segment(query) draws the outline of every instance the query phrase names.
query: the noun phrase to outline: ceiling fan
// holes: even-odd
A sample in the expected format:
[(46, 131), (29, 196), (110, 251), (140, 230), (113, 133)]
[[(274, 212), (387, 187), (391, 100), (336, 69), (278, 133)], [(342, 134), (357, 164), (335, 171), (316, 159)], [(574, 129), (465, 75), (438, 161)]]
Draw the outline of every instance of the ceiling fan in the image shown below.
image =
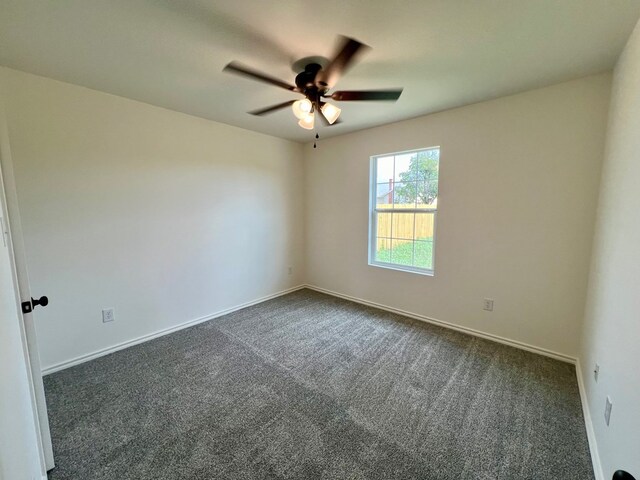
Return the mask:
[(223, 71), (244, 76), (276, 86), (303, 95), (304, 99), (288, 101), (247, 113), (260, 116), (291, 106), (294, 114), (299, 120), (298, 124), (303, 128), (310, 130), (314, 128), (315, 114), (327, 125), (332, 125), (338, 122), (341, 109), (325, 100), (330, 99), (337, 101), (396, 101), (402, 93), (402, 89), (380, 90), (346, 90), (329, 93), (346, 70), (354, 64), (359, 54), (369, 48), (357, 40), (346, 37), (341, 37), (341, 43), (335, 55), (324, 67), (310, 58), (304, 69), (295, 77), (295, 86), (236, 62), (232, 62), (225, 66)]

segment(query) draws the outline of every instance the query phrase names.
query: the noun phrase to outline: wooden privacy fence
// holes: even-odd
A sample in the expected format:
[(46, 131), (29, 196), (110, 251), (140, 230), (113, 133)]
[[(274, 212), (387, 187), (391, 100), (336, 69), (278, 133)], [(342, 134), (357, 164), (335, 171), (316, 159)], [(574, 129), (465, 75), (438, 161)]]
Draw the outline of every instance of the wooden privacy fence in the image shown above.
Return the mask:
[[(435, 212), (423, 213), (395, 213), (390, 207), (388, 212), (379, 212), (377, 215), (377, 235), (378, 239), (377, 243), (378, 249), (384, 249), (389, 248), (389, 242), (379, 237), (383, 237), (397, 239), (393, 244), (398, 244), (410, 242), (414, 239), (426, 239), (433, 238), (435, 218)], [(408, 205), (396, 204), (395, 209), (410, 208), (414, 208), (414, 204)], [(385, 209), (386, 205), (377, 204), (377, 209)]]

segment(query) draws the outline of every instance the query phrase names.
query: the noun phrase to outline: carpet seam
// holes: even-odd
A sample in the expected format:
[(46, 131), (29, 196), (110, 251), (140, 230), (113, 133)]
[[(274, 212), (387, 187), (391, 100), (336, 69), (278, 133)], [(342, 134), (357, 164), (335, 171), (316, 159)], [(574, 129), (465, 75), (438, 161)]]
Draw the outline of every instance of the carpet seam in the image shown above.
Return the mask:
[(392, 444), (411, 457), (415, 460), (423, 461), (418, 454), (421, 452), (414, 452), (393, 439), (383, 437), (380, 433), (371, 430), (368, 426), (364, 425), (355, 417), (351, 414), (351, 407), (343, 404), (343, 402), (320, 390), (314, 384), (309, 384), (286, 367), (283, 366), (272, 357), (258, 350), (240, 338), (234, 335), (219, 329), (218, 327), (212, 326), (213, 329), (239, 343), (268, 364), (287, 376), (294, 379), (297, 384), (329, 399), (339, 405), (348, 415), (351, 420), (370, 434)]

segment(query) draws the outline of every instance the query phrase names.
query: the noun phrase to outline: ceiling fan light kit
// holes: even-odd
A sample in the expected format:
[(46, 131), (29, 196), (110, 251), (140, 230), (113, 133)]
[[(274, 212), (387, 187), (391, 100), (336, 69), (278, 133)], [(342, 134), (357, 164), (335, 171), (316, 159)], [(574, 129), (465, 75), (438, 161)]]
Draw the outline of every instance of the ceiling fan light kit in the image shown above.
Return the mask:
[(341, 113), (341, 109), (334, 105), (323, 100), (329, 98), (335, 101), (396, 101), (402, 93), (402, 89), (385, 90), (351, 91), (338, 91), (328, 94), (342, 75), (356, 60), (358, 55), (369, 48), (360, 42), (349, 37), (342, 37), (341, 46), (331, 61), (324, 67), (317, 63), (308, 63), (295, 79), (295, 86), (263, 73), (233, 62), (229, 63), (223, 71), (244, 76), (276, 86), (305, 96), (300, 100), (292, 100), (258, 110), (249, 113), (260, 116), (268, 114), (290, 106), (301, 127), (310, 130), (314, 128), (316, 113), (327, 127), (336, 124)]
[(341, 109), (334, 105), (329, 103), (324, 103), (321, 108), (322, 113), (329, 123), (330, 124), (334, 124), (338, 118), (341, 112)]
[(314, 117), (313, 113), (308, 113), (305, 117), (300, 119), (298, 123), (298, 125), (305, 129), (310, 130), (314, 129)]
[(305, 98), (306, 99), (295, 101), (292, 105), (292, 109), (294, 114), (297, 118), (301, 120), (306, 117), (312, 112), (313, 108), (311, 101)]

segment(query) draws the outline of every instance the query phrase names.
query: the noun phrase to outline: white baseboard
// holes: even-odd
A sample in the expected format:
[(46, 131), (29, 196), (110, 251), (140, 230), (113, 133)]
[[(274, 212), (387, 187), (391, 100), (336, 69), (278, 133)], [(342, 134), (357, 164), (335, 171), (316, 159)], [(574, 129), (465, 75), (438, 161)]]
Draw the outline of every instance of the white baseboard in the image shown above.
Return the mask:
[(43, 376), (89, 361), (132, 346), (199, 324), (228, 314), (247, 307), (305, 288), (305, 285), (299, 285), (294, 287), (232, 307), (195, 319), (130, 340), (87, 354), (79, 356), (69, 360), (48, 366), (42, 369)]
[(190, 327), (239, 310), (301, 289), (306, 288), (365, 305), (370, 306), (457, 331), (549, 357), (576, 365), (576, 358), (563, 354), (514, 340), (436, 319), (422, 315), (333, 291), (309, 284), (303, 284), (276, 293), (195, 319), (130, 340), (58, 363), (42, 368), (42, 374), (47, 375), (144, 342)]
[(583, 379), (580, 361), (576, 361), (576, 372), (581, 401), (589, 446), (594, 472), (595, 480), (605, 480), (598, 451), (596, 438), (594, 429)]
[(503, 337), (487, 333), (467, 327), (457, 325), (444, 321), (407, 311), (385, 305), (329, 290), (314, 285), (306, 284), (306, 288), (365, 305), (370, 306), (408, 317), (428, 323), (454, 330), (467, 334), (535, 353), (569, 363), (576, 364), (577, 359), (573, 357), (546, 349)]

